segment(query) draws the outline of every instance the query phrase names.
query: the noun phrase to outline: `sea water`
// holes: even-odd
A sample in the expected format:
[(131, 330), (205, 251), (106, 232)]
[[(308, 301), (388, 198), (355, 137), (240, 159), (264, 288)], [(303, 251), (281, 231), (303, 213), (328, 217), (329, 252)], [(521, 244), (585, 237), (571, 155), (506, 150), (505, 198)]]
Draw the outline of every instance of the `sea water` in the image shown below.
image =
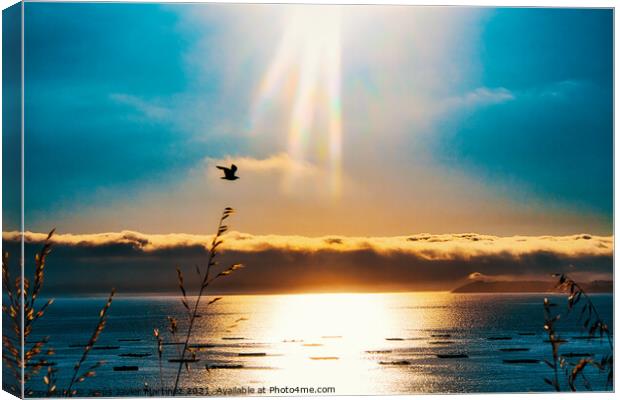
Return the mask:
[[(551, 346), (544, 328), (543, 294), (462, 294), (417, 292), (413, 293), (270, 295), (227, 295), (212, 305), (207, 305), (212, 295), (202, 301), (190, 341), (194, 348), (196, 362), (191, 363), (189, 371), (182, 369), (178, 390), (183, 395), (266, 395), (325, 394), (350, 395), (470, 392), (536, 392), (553, 390), (543, 379), (553, 377), (553, 371), (543, 360), (552, 361)], [(171, 395), (179, 363), (168, 361), (180, 358), (181, 344), (187, 331), (188, 315), (178, 297), (118, 297), (112, 303), (105, 328), (81, 371), (101, 360), (107, 362), (96, 370), (96, 375), (74, 386), (80, 396)], [(47, 336), (56, 354), (47, 358), (54, 364), (59, 391), (67, 386), (77, 362), (97, 323), (99, 311), (106, 298), (57, 298), (44, 317), (35, 323), (29, 343)], [(552, 296), (554, 312), (564, 314), (557, 326), (558, 334), (569, 341), (560, 346), (560, 353), (589, 353), (597, 360), (610, 351), (606, 340), (588, 340), (576, 317), (567, 313), (565, 296)], [(612, 327), (612, 295), (591, 295), (603, 319)], [(595, 390), (605, 390), (606, 376), (592, 369), (586, 376)], [(161, 363), (153, 330), (158, 328), (165, 343)], [(32, 379), (28, 386), (35, 391), (43, 389), (44, 367), (40, 375)], [(168, 330), (168, 316), (178, 320), (178, 332), (173, 336)], [(565, 372), (560, 370), (560, 385), (568, 391)], [(506, 360), (536, 360), (526, 364), (508, 364)], [(115, 371), (114, 367), (138, 367), (132, 371)], [(570, 361), (578, 361), (580, 357), (566, 357)], [(442, 356), (463, 358), (438, 358)]]

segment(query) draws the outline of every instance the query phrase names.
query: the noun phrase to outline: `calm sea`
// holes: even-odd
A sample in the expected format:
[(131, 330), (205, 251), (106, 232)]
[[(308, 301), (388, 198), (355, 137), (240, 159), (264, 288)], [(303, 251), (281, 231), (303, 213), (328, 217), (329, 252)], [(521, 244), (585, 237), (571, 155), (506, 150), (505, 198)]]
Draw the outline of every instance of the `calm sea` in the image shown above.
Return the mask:
[[(391, 293), (387, 294), (343, 294), (227, 296), (208, 308), (203, 306), (190, 343), (202, 346), (196, 349), (197, 362), (192, 363), (189, 374), (184, 372), (180, 387), (186, 395), (223, 394), (265, 390), (266, 395), (276, 395), (272, 388), (286, 389), (295, 394), (327, 387), (337, 395), (469, 392), (522, 392), (551, 390), (542, 378), (552, 377), (552, 371), (545, 363), (509, 364), (505, 360), (551, 360), (551, 346), (544, 342), (542, 294), (519, 295), (427, 293)], [(99, 394), (116, 396), (145, 394), (145, 384), (151, 389), (160, 389), (159, 363), (152, 329), (159, 328), (166, 342), (177, 342), (167, 331), (167, 316), (176, 316), (181, 333), (185, 330), (186, 318), (179, 299), (172, 297), (117, 297), (112, 305), (107, 326), (85, 365), (104, 359), (107, 363), (97, 370), (97, 375), (76, 386), (79, 395)], [(51, 358), (56, 364), (59, 389), (65, 386), (81, 353), (79, 345), (87, 342), (105, 298), (57, 298), (47, 314), (34, 328), (33, 339), (48, 336), (57, 353)], [(563, 317), (557, 331), (569, 342), (561, 346), (561, 353), (590, 353), (598, 358), (607, 352), (607, 342), (574, 338), (585, 335), (574, 318)], [(168, 360), (178, 358), (178, 347), (168, 343), (164, 346), (162, 367), (164, 388), (171, 389), (178, 364)], [(593, 295), (593, 299), (604, 319), (612, 325), (612, 295)], [(587, 376), (595, 390), (604, 390), (605, 376), (594, 371)], [(565, 298), (553, 297), (558, 313), (566, 310)], [(138, 367), (137, 371), (114, 371), (119, 366)], [(35, 378), (33, 388), (43, 389), (40, 378)], [(458, 355), (468, 358), (441, 358), (437, 355)], [(565, 377), (561, 376), (561, 382), (567, 390)], [(206, 364), (215, 367), (207, 371)]]

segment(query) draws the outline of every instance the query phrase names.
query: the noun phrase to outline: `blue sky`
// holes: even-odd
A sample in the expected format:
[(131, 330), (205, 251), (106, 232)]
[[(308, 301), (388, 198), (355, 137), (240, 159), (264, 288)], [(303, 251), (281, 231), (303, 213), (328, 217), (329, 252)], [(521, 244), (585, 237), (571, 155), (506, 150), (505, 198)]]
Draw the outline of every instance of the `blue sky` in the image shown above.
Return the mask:
[[(218, 209), (230, 204), (243, 211), (237, 229), (254, 233), (347, 234), (368, 235), (475, 231), (496, 234), (567, 234), (585, 232), (610, 234), (612, 229), (612, 12), (608, 10), (515, 9), (421, 9), (413, 7), (344, 7), (337, 12), (338, 25), (328, 25), (334, 8), (233, 5), (70, 4), (27, 3), (26, 8), (26, 229), (40, 232), (57, 225), (64, 232), (86, 233), (130, 229), (148, 232), (200, 232), (212, 225)], [(238, 162), (242, 178), (231, 187), (218, 180), (213, 164), (226, 161)], [(338, 153), (329, 146), (334, 134), (325, 134), (336, 117), (343, 145)], [(329, 83), (334, 76), (337, 64), (339, 94), (336, 103)], [(308, 73), (312, 96), (303, 98), (304, 70)], [(302, 133), (293, 140), (297, 117), (301, 120)], [(279, 71), (272, 86), (265, 84), (271, 71)], [(264, 220), (276, 208), (280, 216)], [(312, 64), (322, 73), (311, 76)]]
[(589, 208), (611, 215), (612, 210), (613, 133), (613, 29), (612, 13), (606, 10), (588, 10), (503, 9), (496, 12), (486, 25), (482, 36), (481, 61), (483, 68), (481, 80), (485, 87), (504, 87), (516, 94), (515, 101), (479, 110), (464, 121), (455, 122), (458, 133), (448, 145), (456, 154), (458, 161), (491, 179), (513, 178), (549, 201), (557, 200), (570, 202), (574, 206)]

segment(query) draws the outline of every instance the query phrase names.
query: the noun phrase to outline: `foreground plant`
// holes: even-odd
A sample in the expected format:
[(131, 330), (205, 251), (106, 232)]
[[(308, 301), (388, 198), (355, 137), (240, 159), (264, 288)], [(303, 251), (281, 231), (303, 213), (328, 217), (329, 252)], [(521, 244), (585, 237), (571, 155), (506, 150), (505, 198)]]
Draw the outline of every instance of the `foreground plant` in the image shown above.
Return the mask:
[(561, 391), (559, 380), (559, 369), (563, 367), (564, 359), (559, 356), (559, 346), (565, 341), (557, 335), (555, 328), (555, 324), (560, 318), (559, 314), (554, 315), (551, 310), (554, 305), (550, 303), (548, 298), (545, 298), (543, 303), (545, 320), (544, 328), (548, 335), (548, 340), (552, 348), (552, 361), (544, 360), (544, 361), (549, 367), (553, 369), (553, 379), (544, 378), (545, 382), (553, 387), (557, 391)]
[(67, 388), (63, 393), (67, 396), (71, 396), (76, 394), (76, 390), (73, 389), (73, 386), (82, 382), (87, 378), (95, 375), (95, 370), (105, 363), (102, 359), (89, 367), (80, 376), (81, 367), (86, 361), (89, 353), (95, 345), (107, 322), (107, 313), (111, 305), (115, 293), (115, 289), (112, 289), (107, 301), (99, 314), (99, 320), (87, 344), (84, 349), (81, 357), (74, 367), (74, 372)]
[(164, 385), (163, 382), (163, 370), (162, 365), (163, 345), (163, 341), (160, 335), (159, 329), (155, 328), (154, 331), (154, 336), (157, 341), (157, 348), (158, 360), (159, 370), (160, 386), (162, 389)]
[[(218, 279), (229, 275), (238, 269), (242, 268), (242, 264), (234, 264), (216, 274), (213, 270), (218, 265), (216, 260), (219, 248), (223, 242), (222, 236), (228, 231), (228, 227), (224, 221), (233, 214), (234, 210), (230, 207), (226, 207), (223, 212), (219, 221), (216, 233), (213, 238), (208, 253), (206, 267), (201, 268), (197, 266), (196, 271), (200, 284), (196, 298), (192, 305), (187, 295), (184, 276), (179, 268), (177, 268), (177, 275), (178, 285), (181, 292), (181, 301), (186, 313), (188, 321), (187, 330), (183, 335), (184, 339), (181, 347), (179, 351), (179, 365), (176, 375), (172, 395), (176, 396), (183, 367), (189, 372), (189, 362), (196, 359), (195, 351), (189, 345), (195, 321), (198, 316), (198, 309), (206, 294), (206, 290), (212, 283)], [(169, 329), (174, 341), (178, 331), (178, 325), (175, 318), (168, 317)], [(161, 366), (162, 348), (162, 343), (159, 330), (155, 329), (154, 334), (157, 341), (159, 361)], [(207, 306), (211, 305), (222, 299), (221, 297), (214, 297), (206, 303)], [(160, 369), (160, 380), (163, 389), (163, 380), (161, 368)]]
[[(31, 394), (31, 390), (26, 386), (32, 378), (40, 373), (42, 367), (48, 364), (48, 360), (44, 357), (54, 355), (54, 350), (48, 346), (49, 337), (45, 337), (32, 343), (30, 347), (26, 347), (35, 322), (44, 315), (47, 309), (54, 301), (50, 299), (38, 309), (36, 303), (43, 284), (46, 258), (51, 251), (51, 238), (56, 230), (52, 230), (48, 235), (41, 250), (35, 254), (35, 269), (32, 289), (28, 278), (16, 277), (13, 281), (9, 271), (9, 252), (4, 252), (2, 262), (2, 276), (4, 291), (8, 300), (8, 305), (3, 305), (3, 311), (9, 318), (11, 322), (13, 337), (3, 333), (3, 345), (5, 350), (2, 356), (6, 366), (11, 370), (20, 386), (24, 385), (24, 395)], [(11, 386), (11, 390), (16, 393), (17, 387)], [(21, 350), (23, 344), (23, 359)]]
[(580, 379), (585, 389), (592, 390), (592, 386), (584, 373), (588, 365), (602, 373), (607, 373), (606, 388), (613, 387), (613, 341), (608, 325), (604, 322), (590, 297), (579, 284), (565, 274), (556, 274), (558, 281), (555, 288), (568, 295), (566, 315), (568, 315), (580, 306), (578, 321), (581, 328), (587, 331), (589, 340), (597, 338), (606, 340), (610, 351), (597, 360), (592, 357), (583, 357), (577, 362), (573, 362), (559, 355), (557, 348), (567, 340), (560, 339), (555, 330), (554, 325), (560, 318), (560, 314), (553, 315), (548, 298), (544, 298), (545, 326), (552, 348), (553, 362), (545, 361), (554, 371), (553, 381), (545, 377), (545, 382), (552, 386), (557, 391), (561, 391), (558, 375), (558, 370), (563, 370), (567, 378), (567, 384), (571, 391), (578, 391), (577, 383)]
[[(53, 356), (56, 352), (48, 345), (49, 337), (36, 341), (28, 348), (26, 347), (35, 322), (44, 316), (48, 307), (53, 304), (54, 299), (50, 299), (41, 306), (37, 308), (36, 302), (43, 286), (46, 260), (52, 249), (51, 240), (55, 232), (54, 228), (46, 238), (42, 248), (35, 256), (35, 268), (32, 287), (28, 278), (16, 277), (13, 284), (9, 271), (9, 254), (4, 252), (2, 262), (2, 275), (4, 290), (8, 300), (8, 305), (3, 305), (3, 311), (9, 318), (15, 338), (3, 334), (3, 357), (4, 363), (13, 373), (19, 385), (24, 387), (24, 395), (33, 395), (33, 390), (26, 386), (34, 376), (38, 375), (43, 367), (47, 367), (46, 374), (43, 378), (47, 396), (55, 396), (58, 392), (56, 375), (58, 371), (48, 357)], [(61, 395), (69, 397), (77, 393), (73, 387), (90, 377), (95, 376), (95, 370), (105, 362), (100, 361), (87, 368), (80, 374), (82, 364), (86, 361), (88, 354), (97, 341), (105, 326), (107, 318), (107, 312), (111, 304), (115, 292), (114, 288), (99, 315), (99, 321), (88, 343), (85, 347), (81, 358), (74, 367), (74, 374), (66, 389), (61, 391)], [(11, 387), (12, 392), (17, 393), (17, 387)], [(20, 350), (23, 342), (23, 360)], [(22, 327), (22, 314), (23, 316), (23, 330)]]

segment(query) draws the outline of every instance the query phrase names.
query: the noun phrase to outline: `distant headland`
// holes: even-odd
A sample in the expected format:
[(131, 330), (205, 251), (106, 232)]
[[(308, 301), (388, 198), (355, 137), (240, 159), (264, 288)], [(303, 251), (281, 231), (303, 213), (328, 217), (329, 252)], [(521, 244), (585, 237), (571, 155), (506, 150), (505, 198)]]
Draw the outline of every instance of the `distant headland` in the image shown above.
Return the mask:
[[(484, 281), (480, 280), (468, 283), (452, 290), (452, 293), (540, 293), (557, 292), (554, 288), (554, 282), (542, 281)], [(613, 293), (613, 281), (606, 281), (599, 280), (582, 284), (583, 289), (589, 293)]]

